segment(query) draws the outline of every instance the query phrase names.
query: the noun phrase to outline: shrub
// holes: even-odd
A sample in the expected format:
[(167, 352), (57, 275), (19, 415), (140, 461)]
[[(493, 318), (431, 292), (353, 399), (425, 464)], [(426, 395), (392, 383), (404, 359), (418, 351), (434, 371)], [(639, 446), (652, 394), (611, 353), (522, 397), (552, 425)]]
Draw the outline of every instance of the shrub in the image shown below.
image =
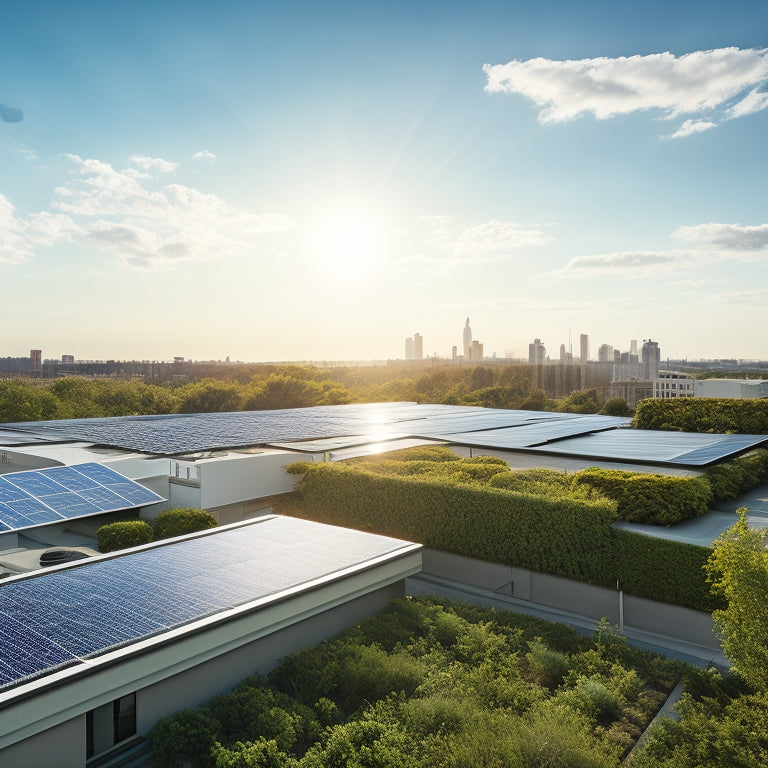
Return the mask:
[(205, 530), (216, 527), (216, 520), (208, 513), (198, 508), (179, 508), (167, 510), (159, 514), (153, 521), (154, 536), (156, 540), (165, 539)]
[(131, 520), (111, 523), (101, 526), (97, 531), (97, 545), (99, 552), (106, 553), (150, 543), (153, 539), (153, 528), (147, 522), (140, 520)]
[(617, 502), (617, 513), (621, 519), (631, 522), (668, 526), (704, 514), (712, 500), (712, 491), (705, 479), (696, 477), (675, 477), (659, 474), (633, 472), (621, 470), (607, 470), (592, 467), (574, 474), (572, 481), (576, 486), (586, 485), (594, 488)]
[(183, 710), (172, 717), (161, 720), (149, 731), (148, 736), (155, 760), (161, 768), (180, 768), (189, 763), (196, 768), (212, 768), (214, 759), (211, 752), (213, 745), (221, 740), (222, 728), (221, 723), (213, 716), (207, 707), (197, 709)]

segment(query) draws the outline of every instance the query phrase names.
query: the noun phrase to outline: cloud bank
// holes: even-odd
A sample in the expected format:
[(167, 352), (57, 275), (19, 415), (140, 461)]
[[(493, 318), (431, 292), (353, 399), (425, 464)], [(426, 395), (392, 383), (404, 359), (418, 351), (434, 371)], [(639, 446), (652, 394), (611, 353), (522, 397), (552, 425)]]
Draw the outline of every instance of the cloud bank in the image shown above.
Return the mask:
[(768, 108), (768, 93), (760, 90), (768, 84), (768, 49), (741, 49), (731, 47), (693, 52), (678, 57), (669, 52), (640, 56), (556, 61), (544, 58), (483, 66), (487, 79), (485, 90), (490, 93), (517, 93), (532, 101), (539, 109), (538, 120), (542, 123), (558, 123), (572, 120), (589, 113), (601, 120), (638, 111), (657, 110), (667, 119), (686, 115), (702, 115), (708, 118), (687, 120), (670, 138), (680, 138), (707, 130), (716, 124), (712, 119), (729, 120)]
[(126, 266), (149, 269), (172, 265), (180, 261), (196, 261), (246, 255), (256, 251), (266, 235), (290, 229), (294, 223), (285, 215), (273, 213), (253, 213), (231, 206), (220, 198), (179, 184), (161, 185), (147, 170), (170, 174), (177, 164), (161, 159), (136, 155), (130, 158), (128, 167), (119, 170), (97, 159), (84, 159), (76, 155), (68, 155), (73, 171), (66, 184), (56, 189), (50, 210), (20, 218), (9, 201), (0, 194), (0, 260), (8, 262), (25, 261), (33, 256), (37, 245), (49, 245), (64, 239), (88, 245)]

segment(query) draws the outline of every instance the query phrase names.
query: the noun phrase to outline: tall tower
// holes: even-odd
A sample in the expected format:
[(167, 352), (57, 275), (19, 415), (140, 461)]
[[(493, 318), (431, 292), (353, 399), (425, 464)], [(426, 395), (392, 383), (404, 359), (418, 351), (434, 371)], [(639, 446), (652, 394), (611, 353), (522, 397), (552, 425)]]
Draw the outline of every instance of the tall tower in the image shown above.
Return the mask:
[(589, 339), (588, 335), (582, 333), (580, 336), (580, 361), (583, 365), (588, 361), (589, 357)]
[(469, 317), (467, 317), (464, 329), (463, 330), (463, 342), (464, 360), (468, 362), (471, 358), (472, 340), (472, 334)]
[(658, 374), (660, 363), (660, 349), (657, 342), (648, 339), (643, 341), (642, 350), (642, 363), (645, 369), (645, 378), (652, 379), (658, 378)]
[(423, 360), (423, 340), (421, 334), (417, 332), (414, 334), (413, 341), (413, 359), (418, 360)]

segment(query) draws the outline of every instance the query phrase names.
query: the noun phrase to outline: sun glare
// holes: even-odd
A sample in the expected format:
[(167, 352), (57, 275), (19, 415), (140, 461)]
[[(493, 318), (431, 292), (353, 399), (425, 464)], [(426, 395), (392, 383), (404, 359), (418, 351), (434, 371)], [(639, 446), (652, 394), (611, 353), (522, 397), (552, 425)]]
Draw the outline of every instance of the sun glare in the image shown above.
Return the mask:
[(346, 283), (360, 283), (372, 277), (385, 249), (386, 229), (382, 215), (372, 206), (348, 203), (326, 209), (317, 218), (310, 232), (309, 250), (321, 271), (335, 281)]

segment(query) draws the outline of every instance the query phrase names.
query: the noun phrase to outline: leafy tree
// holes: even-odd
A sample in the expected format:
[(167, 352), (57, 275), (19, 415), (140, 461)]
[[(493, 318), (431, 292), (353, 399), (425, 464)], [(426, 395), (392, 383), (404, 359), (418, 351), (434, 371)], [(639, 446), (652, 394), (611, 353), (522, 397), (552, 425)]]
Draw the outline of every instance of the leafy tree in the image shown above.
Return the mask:
[(32, 421), (61, 418), (61, 405), (57, 397), (47, 390), (36, 385), (21, 383), (13, 381), (0, 381), (0, 422), (15, 422)]
[(713, 612), (713, 618), (723, 640), (724, 652), (738, 674), (757, 691), (768, 692), (768, 554), (766, 550), (766, 533), (750, 528), (746, 516), (746, 508), (741, 508), (738, 522), (719, 537), (707, 565), (708, 574), (714, 590), (725, 597), (727, 607)]
[(606, 401), (600, 411), (600, 414), (611, 416), (630, 416), (632, 412), (624, 398), (620, 397), (616, 397)]
[(208, 378), (196, 383), (180, 387), (175, 393), (177, 400), (177, 413), (208, 413), (237, 411), (241, 409), (242, 397), (242, 387), (235, 382), (226, 382), (215, 379)]

